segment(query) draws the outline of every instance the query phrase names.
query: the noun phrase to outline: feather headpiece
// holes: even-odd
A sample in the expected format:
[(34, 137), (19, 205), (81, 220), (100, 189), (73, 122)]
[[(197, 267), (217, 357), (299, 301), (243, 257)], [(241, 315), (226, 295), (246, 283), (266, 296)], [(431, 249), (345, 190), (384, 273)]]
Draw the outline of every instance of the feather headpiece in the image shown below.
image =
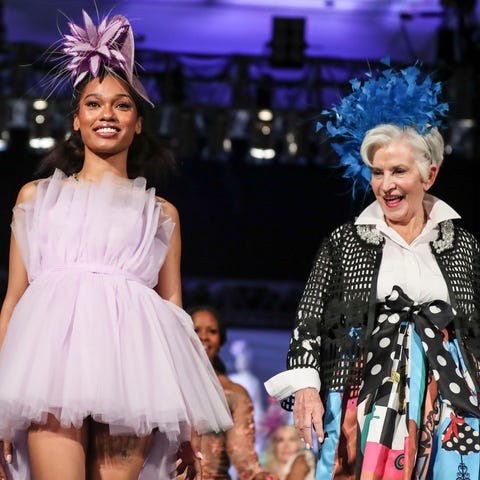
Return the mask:
[(416, 64), (401, 70), (391, 68), (388, 58), (381, 61), (387, 68), (376, 77), (371, 73), (366, 73), (366, 80), (354, 79), (350, 81), (352, 93), (342, 99), (339, 105), (321, 112), (321, 117), (329, 119), (325, 122), (318, 122), (316, 128), (317, 133), (325, 127), (328, 136), (336, 140), (331, 146), (340, 158), (340, 166), (345, 168), (343, 176), (353, 181), (352, 192), (354, 197), (358, 190), (368, 190), (371, 175), (369, 167), (363, 163), (360, 153), (360, 147), (367, 131), (381, 124), (394, 124), (402, 128), (407, 126), (415, 128), (421, 134), (426, 134), (431, 128), (440, 126), (448, 110), (448, 104), (440, 102), (442, 87), (441, 82), (433, 82), (431, 76), (427, 75), (421, 80), (421, 73)]
[(134, 39), (131, 26), (127, 18), (122, 15), (116, 15), (109, 19), (105, 16), (97, 27), (87, 13), (82, 9), (84, 28), (70, 21), (69, 24), (70, 34), (63, 35), (61, 52), (67, 56), (63, 63), (61, 70), (64, 75), (71, 76), (74, 88), (87, 76), (97, 77), (101, 71), (105, 70), (113, 74), (122, 74), (134, 90), (149, 103), (153, 106), (143, 86), (135, 74), (134, 49)]

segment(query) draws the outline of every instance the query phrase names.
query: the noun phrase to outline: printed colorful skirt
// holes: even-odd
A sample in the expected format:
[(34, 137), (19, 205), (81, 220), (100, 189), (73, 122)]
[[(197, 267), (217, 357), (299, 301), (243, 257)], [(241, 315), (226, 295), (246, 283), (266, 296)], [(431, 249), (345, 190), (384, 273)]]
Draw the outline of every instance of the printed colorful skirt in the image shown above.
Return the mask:
[(394, 287), (391, 295), (379, 306), (376, 326), (372, 334), (372, 342), (366, 359), (364, 381), (357, 387), (345, 387), (343, 391), (333, 391), (328, 394), (325, 410), (324, 425), (326, 437), (320, 449), (316, 475), (316, 480), (399, 480), (480, 480), (480, 412), (473, 381), (467, 369), (457, 340), (449, 337), (447, 327), (456, 313), (447, 303), (440, 301), (417, 304), (407, 297), (399, 287)]

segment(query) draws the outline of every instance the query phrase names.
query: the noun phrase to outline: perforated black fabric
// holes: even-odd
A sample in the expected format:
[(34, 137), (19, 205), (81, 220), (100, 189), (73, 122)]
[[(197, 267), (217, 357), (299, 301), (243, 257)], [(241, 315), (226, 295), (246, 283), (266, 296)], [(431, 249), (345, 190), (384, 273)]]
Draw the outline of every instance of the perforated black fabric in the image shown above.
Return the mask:
[[(384, 244), (383, 239), (373, 227), (357, 226), (349, 222), (335, 230), (323, 243), (317, 254), (296, 314), (296, 321), (287, 358), (287, 369), (306, 367), (315, 368), (319, 373), (322, 384), (322, 396), (328, 391), (346, 386), (354, 387), (360, 385), (363, 368), (362, 353), (374, 324), (376, 301), (376, 284)], [(476, 312), (480, 303), (480, 256), (479, 244), (471, 234), (449, 221), (440, 223), (439, 238), (430, 245), (446, 281), (453, 307), (457, 310), (458, 315), (454, 323), (455, 334), (470, 355), (477, 358), (480, 353), (480, 323)], [(291, 410), (294, 399), (290, 397), (282, 402), (284, 408)], [(478, 368), (471, 368), (474, 377), (480, 380)]]

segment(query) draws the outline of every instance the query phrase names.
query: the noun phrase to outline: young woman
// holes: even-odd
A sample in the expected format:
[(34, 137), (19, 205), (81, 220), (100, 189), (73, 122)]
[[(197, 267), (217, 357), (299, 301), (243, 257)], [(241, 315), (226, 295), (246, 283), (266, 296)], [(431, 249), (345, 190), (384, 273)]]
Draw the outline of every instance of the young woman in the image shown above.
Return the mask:
[[(144, 177), (129, 178), (153, 158), (161, 161), (160, 168), (168, 168), (169, 160), (145, 131), (143, 111), (149, 108), (144, 91), (126, 63), (118, 61), (125, 45), (132, 45), (130, 24), (119, 15), (95, 28), (86, 14), (84, 34), (97, 35), (87, 56), (88, 64), (100, 66), (82, 75), (80, 66), (75, 71), (73, 136), (50, 157), (49, 165), (63, 166), (50, 177), (26, 184), (20, 191), (14, 211), (8, 290), (0, 315), (0, 437), (14, 442), (15, 449), (6, 456), (2, 477), (46, 479), (125, 479), (174, 478), (176, 458), (179, 469), (192, 479), (199, 471), (200, 453), (190, 442), (192, 429), (202, 433), (230, 428), (231, 418), (221, 386), (194, 331), (190, 318), (181, 308), (180, 258), (181, 244), (178, 213), (174, 206), (147, 188)], [(107, 32), (106, 52), (98, 52), (98, 38)], [(80, 27), (72, 26), (72, 32), (79, 34)]]

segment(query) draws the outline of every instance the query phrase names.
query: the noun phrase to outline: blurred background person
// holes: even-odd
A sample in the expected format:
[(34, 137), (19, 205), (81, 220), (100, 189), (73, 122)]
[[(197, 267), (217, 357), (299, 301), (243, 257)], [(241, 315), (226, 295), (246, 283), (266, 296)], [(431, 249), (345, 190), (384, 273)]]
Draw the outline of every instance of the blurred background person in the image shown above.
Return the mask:
[(314, 480), (315, 476), (316, 461), (316, 457), (312, 450), (305, 448), (305, 444), (300, 437), (298, 432), (294, 426), (289, 424), (285, 424), (277, 427), (270, 438), (266, 452), (265, 463), (265, 468), (267, 469), (280, 480)]
[(247, 391), (253, 404), (254, 410), (254, 419), (256, 431), (256, 450), (258, 454), (264, 447), (264, 439), (260, 434), (259, 426), (264, 414), (263, 397), (263, 385), (252, 370), (253, 353), (247, 342), (243, 339), (239, 339), (232, 342), (229, 350), (234, 358), (234, 362), (235, 372), (228, 374), (228, 377), (235, 383), (242, 385)]
[(226, 341), (226, 328), (219, 313), (213, 308), (209, 306), (198, 306), (188, 309), (194, 324), (194, 328), (201, 341), (222, 385), (233, 418), (234, 426), (225, 432), (214, 434), (204, 435), (201, 439), (200, 450), (204, 457), (202, 461), (202, 480), (231, 480), (229, 470), (232, 464), (235, 469), (239, 480), (266, 480), (274, 478), (261, 468), (255, 448), (255, 430), (253, 405), (246, 389), (242, 386), (233, 382), (227, 377), (225, 365), (218, 355), (222, 346)]

